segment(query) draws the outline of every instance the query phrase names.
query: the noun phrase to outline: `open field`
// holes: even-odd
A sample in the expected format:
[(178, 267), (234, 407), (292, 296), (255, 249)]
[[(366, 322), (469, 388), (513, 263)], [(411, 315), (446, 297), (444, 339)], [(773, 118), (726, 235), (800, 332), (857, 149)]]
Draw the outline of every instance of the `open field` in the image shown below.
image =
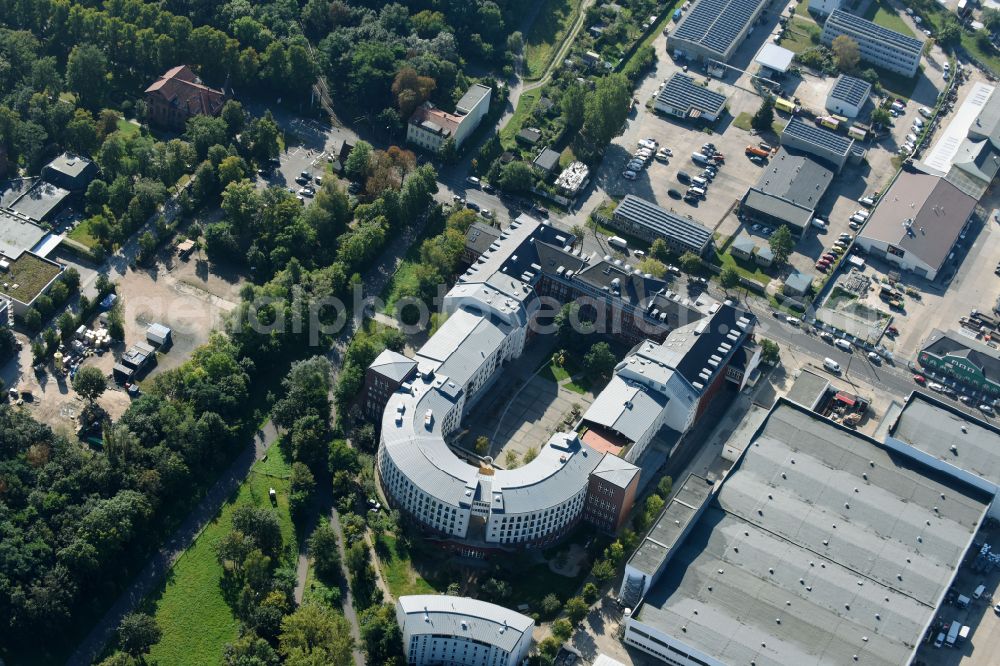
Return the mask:
[(540, 12), (525, 37), (525, 56), (526, 78), (537, 79), (541, 77), (566, 37), (568, 32), (580, 10), (581, 0), (547, 0), (546, 5)]
[(819, 37), (822, 29), (808, 16), (795, 15), (789, 23), (782, 39), (780, 46), (796, 53), (801, 53), (820, 44)]
[(232, 516), (237, 506), (248, 505), (269, 508), (268, 489), (276, 488), (278, 499), (276, 511), (281, 525), (284, 542), (284, 557), (280, 564), (294, 566), (296, 548), (295, 534), (288, 508), (290, 466), (276, 444), (271, 448), (267, 458), (255, 464), (234, 497), (223, 508), (221, 514), (208, 524), (188, 551), (183, 554), (168, 574), (165, 585), (146, 602), (148, 612), (153, 613), (163, 632), (163, 639), (151, 652), (149, 662), (163, 666), (204, 664), (213, 666), (220, 663), (223, 646), (238, 636), (238, 622), (224, 599), (220, 583), (223, 570), (216, 558), (215, 545), (231, 530)]
[(868, 8), (863, 17), (877, 24), (905, 35), (909, 36), (913, 36), (913, 32), (897, 11), (890, 7), (885, 6), (877, 0), (869, 4)]
[(500, 134), (501, 142), (505, 148), (510, 149), (515, 145), (515, 136), (522, 129), (525, 122), (533, 111), (534, 107), (541, 95), (541, 87), (523, 92), (519, 99), (518, 104), (513, 114), (505, 126), (501, 129)]
[(385, 549), (379, 552), (379, 559), (382, 566), (382, 575), (393, 597), (418, 594), (434, 594), (438, 591), (414, 569), (409, 552), (400, 547), (396, 536), (387, 533), (381, 539), (385, 545)]
[(87, 218), (82, 221), (66, 235), (71, 239), (80, 243), (91, 249), (95, 248), (98, 244), (97, 240), (93, 235), (91, 229), (91, 219)]

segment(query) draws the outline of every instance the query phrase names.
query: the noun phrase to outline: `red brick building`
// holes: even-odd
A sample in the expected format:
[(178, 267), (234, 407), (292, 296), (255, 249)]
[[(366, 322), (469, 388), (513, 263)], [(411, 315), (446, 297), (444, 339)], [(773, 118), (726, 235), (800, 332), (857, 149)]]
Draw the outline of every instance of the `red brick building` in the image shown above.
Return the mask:
[(225, 91), (207, 87), (187, 65), (180, 65), (169, 70), (145, 90), (148, 118), (151, 124), (174, 129), (183, 129), (188, 119), (197, 115), (217, 116), (226, 100)]

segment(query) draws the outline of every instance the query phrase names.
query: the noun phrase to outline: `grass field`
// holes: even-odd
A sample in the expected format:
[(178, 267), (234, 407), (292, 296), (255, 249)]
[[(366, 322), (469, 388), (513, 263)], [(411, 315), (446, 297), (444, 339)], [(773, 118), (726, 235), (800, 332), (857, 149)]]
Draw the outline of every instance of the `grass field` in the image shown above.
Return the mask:
[[(573, 358), (567, 354), (561, 367), (550, 359), (539, 373), (539, 376), (557, 384), (569, 380), (571, 376), (580, 374), (581, 370)], [(587, 393), (591, 386), (589, 380), (585, 377), (581, 375), (574, 381), (569, 381), (561, 385), (565, 388), (581, 395)]]
[(808, 16), (795, 15), (789, 23), (781, 41), (780, 46), (796, 53), (800, 53), (818, 45), (821, 28)]
[(224, 644), (238, 637), (238, 623), (224, 599), (220, 585), (223, 569), (216, 559), (215, 546), (231, 529), (232, 514), (239, 505), (271, 507), (267, 491), (274, 486), (278, 496), (278, 513), (285, 545), (283, 564), (293, 565), (297, 552), (295, 535), (288, 508), (290, 466), (276, 445), (269, 449), (268, 458), (254, 465), (247, 478), (213, 521), (209, 523), (193, 544), (179, 559), (168, 574), (166, 583), (146, 601), (147, 611), (153, 613), (163, 632), (162, 641), (153, 648), (148, 660), (161, 666), (184, 665), (216, 665), (220, 663)]
[(414, 570), (409, 553), (399, 547), (397, 538), (389, 533), (381, 538), (386, 547), (379, 555), (382, 568), (382, 575), (394, 598), (404, 595), (425, 594), (433, 594), (438, 591)]
[(752, 126), (751, 122), (754, 114), (747, 112), (742, 112), (737, 116), (735, 117), (732, 124), (738, 128), (748, 132), (752, 130)]
[(547, 0), (525, 37), (525, 57), (526, 79), (536, 80), (542, 76), (555, 54), (559, 49), (579, 12), (581, 0)]
[(88, 218), (82, 221), (73, 229), (68, 234), (68, 238), (76, 241), (86, 246), (91, 249), (97, 247), (98, 243), (97, 239), (93, 237), (90, 227), (90, 219)]
[(881, 2), (875, 0), (869, 4), (868, 10), (864, 13), (864, 18), (884, 27), (908, 36), (914, 36), (913, 32), (897, 11), (889, 7), (883, 6)]
[(140, 131), (140, 127), (120, 117), (117, 123), (117, 131), (127, 136), (139, 133)]
[(512, 149), (515, 145), (515, 136), (521, 129), (533, 110), (536, 103), (541, 96), (541, 87), (523, 92), (520, 97), (516, 108), (510, 119), (500, 132), (501, 143), (505, 149)]
[(723, 253), (716, 251), (715, 256), (716, 261), (724, 270), (732, 266), (743, 277), (763, 285), (767, 285), (772, 278), (760, 267), (754, 262), (741, 260), (734, 257), (727, 251)]

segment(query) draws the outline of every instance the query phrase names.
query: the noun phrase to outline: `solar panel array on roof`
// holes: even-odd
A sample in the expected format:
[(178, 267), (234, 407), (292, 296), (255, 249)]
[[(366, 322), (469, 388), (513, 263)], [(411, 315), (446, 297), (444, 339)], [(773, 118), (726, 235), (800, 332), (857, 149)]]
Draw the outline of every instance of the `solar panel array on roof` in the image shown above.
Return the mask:
[(650, 202), (633, 195), (627, 195), (617, 207), (614, 212), (615, 217), (623, 217), (634, 223), (651, 229), (665, 237), (688, 247), (696, 253), (701, 253), (712, 238), (712, 232), (704, 226), (692, 220), (683, 217)]
[(760, 12), (765, 0), (698, 0), (681, 21), (671, 37), (686, 40), (718, 53), (721, 58), (726, 59), (725, 55), (735, 43), (739, 41), (744, 31)]
[(668, 81), (657, 97), (657, 102), (688, 114), (695, 110), (716, 118), (725, 107), (726, 97), (703, 86), (697, 84), (693, 78), (677, 71)]
[(842, 75), (837, 81), (830, 94), (831, 97), (838, 100), (842, 100), (854, 106), (862, 106), (871, 89), (871, 84), (866, 81), (853, 77)]

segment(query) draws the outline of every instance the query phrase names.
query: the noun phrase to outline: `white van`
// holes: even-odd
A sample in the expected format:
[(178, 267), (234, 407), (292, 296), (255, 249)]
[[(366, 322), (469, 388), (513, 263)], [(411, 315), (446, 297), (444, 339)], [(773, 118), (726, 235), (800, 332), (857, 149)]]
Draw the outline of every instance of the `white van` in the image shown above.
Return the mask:
[(612, 236), (608, 237), (607, 241), (610, 246), (618, 248), (622, 250), (627, 250), (627, 241), (620, 237)]
[(692, 183), (696, 186), (703, 189), (708, 186), (708, 182), (705, 178), (699, 177), (692, 178)]
[(850, 221), (859, 224), (863, 223), (866, 219), (866, 218), (860, 215), (856, 214), (855, 214), (851, 216)]
[(985, 591), (985, 585), (980, 584), (974, 591), (973, 594), (973, 598), (977, 600), (981, 598)]
[(814, 218), (811, 222), (812, 226), (818, 229), (823, 230), (827, 229), (827, 223), (819, 218)]
[(827, 357), (823, 362), (824, 367), (829, 371), (833, 373), (840, 373), (841, 369), (840, 365), (832, 359)]
[(834, 340), (834, 345), (846, 352), (853, 352), (854, 347), (851, 342), (843, 338), (838, 338)]
[[(700, 187), (695, 186), (688, 188), (688, 193), (703, 198), (706, 196), (706, 190)], [(695, 179), (691, 179), (694, 181)]]

